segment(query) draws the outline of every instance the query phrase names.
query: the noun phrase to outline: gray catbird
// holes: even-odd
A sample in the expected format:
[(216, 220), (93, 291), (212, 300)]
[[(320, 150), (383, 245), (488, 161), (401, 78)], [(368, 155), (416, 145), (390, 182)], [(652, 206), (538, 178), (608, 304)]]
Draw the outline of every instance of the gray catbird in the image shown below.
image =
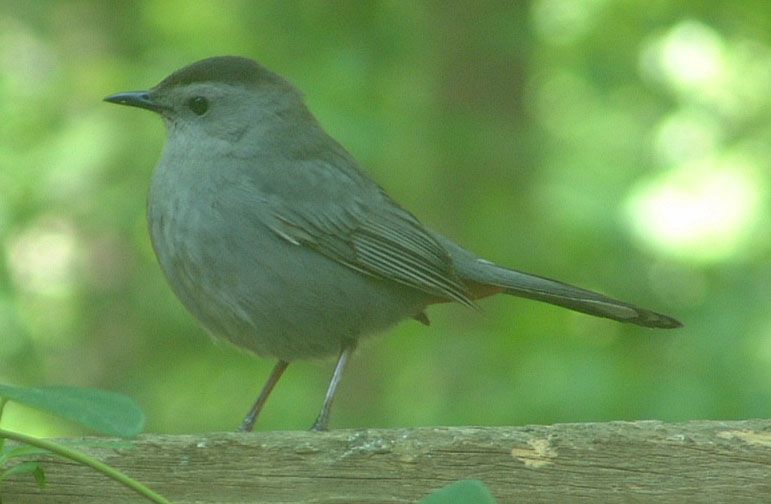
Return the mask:
[(560, 282), (504, 268), (480, 258), (425, 227), (412, 214), (397, 204), (363, 172), (347, 151), (324, 131), (305, 105), (301, 93), (288, 82), (250, 59), (228, 56), (205, 59), (177, 71), (148, 91), (113, 94), (105, 101), (152, 110), (163, 117), (169, 136), (149, 190), (148, 220), (154, 251), (175, 294), (209, 332), (255, 353), (279, 359), (270, 377), (240, 429), (250, 431), (267, 397), (291, 360), (336, 354), (340, 355), (314, 430), (326, 430), (331, 405), (346, 362), (362, 336), (381, 331), (408, 317), (429, 323), (424, 310), (431, 304), (452, 301), (472, 307), (477, 299), (499, 293), (529, 298), (592, 315), (654, 328), (674, 328), (682, 325), (672, 318)]

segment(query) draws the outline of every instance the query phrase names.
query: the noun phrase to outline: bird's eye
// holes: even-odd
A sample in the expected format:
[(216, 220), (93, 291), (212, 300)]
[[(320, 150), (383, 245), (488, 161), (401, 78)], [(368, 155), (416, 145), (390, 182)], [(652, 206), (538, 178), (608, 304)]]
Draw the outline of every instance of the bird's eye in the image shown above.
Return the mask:
[(191, 110), (197, 115), (201, 116), (207, 112), (209, 107), (209, 103), (207, 99), (201, 96), (197, 96), (192, 98), (188, 101), (188, 105)]

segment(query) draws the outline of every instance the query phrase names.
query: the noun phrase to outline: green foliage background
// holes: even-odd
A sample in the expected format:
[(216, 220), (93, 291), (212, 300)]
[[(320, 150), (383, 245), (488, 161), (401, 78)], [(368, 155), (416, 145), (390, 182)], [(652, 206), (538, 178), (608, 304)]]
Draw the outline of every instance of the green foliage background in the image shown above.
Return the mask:
[[(187, 432), (235, 429), (274, 364), (211, 341), (170, 292), (154, 259), (145, 228), (144, 206), (147, 183), (164, 141), (162, 122), (151, 114), (105, 104), (100, 99), (114, 92), (147, 88), (181, 66), (210, 55), (237, 54), (255, 58), (301, 87), (320, 121), (396, 199), (430, 225), (495, 262), (591, 288), (674, 315), (687, 325), (679, 331), (649, 331), (510, 297), (486, 300), (481, 313), (448, 304), (430, 309), (431, 327), (409, 321), (362, 345), (346, 375), (333, 416), (332, 427), (487, 425), (645, 419), (727, 419), (771, 416), (771, 298), (769, 172), (771, 129), (771, 9), (766, 1), (534, 0), (529, 2), (427, 1), (4, 1), (0, 1), (0, 382), (35, 386), (61, 384), (101, 387), (135, 396), (147, 413), (150, 432)], [(257, 429), (305, 429), (311, 424), (322, 400), (333, 362), (293, 363), (269, 402)], [(51, 435), (73, 432), (28, 410), (8, 407), (6, 426)]]

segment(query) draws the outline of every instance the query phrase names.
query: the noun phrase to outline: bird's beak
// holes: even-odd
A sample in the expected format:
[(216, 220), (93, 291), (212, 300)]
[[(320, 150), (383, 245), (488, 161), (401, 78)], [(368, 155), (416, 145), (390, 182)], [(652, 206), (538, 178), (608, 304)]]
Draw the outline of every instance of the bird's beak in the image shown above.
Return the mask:
[(150, 92), (146, 91), (137, 91), (133, 92), (126, 92), (114, 94), (104, 98), (104, 101), (112, 103), (147, 109), (158, 112), (164, 108), (154, 100)]

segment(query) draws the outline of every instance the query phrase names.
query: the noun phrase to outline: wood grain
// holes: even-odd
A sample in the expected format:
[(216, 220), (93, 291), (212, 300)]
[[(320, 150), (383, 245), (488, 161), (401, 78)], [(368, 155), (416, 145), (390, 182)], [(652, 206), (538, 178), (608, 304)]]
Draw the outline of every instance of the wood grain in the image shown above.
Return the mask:
[[(488, 485), (500, 503), (549, 502), (654, 502), (658, 504), (692, 502), (771, 502), (771, 420), (697, 421), (674, 424), (650, 421), (573, 424), (515, 427), (467, 427), (379, 430), (339, 430), (326, 433), (303, 432), (215, 433), (200, 435), (145, 435), (131, 441), (100, 438), (67, 439), (62, 441), (128, 473), (176, 503), (367, 503), (415, 503), (433, 490), (460, 479), (480, 479)], [(134, 503), (146, 501), (98, 473), (67, 461), (51, 459), (44, 462), (49, 486), (39, 490), (30, 476), (20, 476), (6, 482), (2, 490), (3, 504)]]

